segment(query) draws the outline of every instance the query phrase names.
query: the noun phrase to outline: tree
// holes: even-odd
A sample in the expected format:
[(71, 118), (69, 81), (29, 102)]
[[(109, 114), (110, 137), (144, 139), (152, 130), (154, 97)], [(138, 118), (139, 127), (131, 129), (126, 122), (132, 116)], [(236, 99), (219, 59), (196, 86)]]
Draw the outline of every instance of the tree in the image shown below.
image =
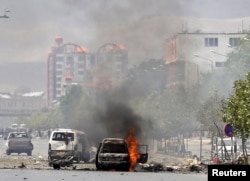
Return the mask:
[(250, 34), (247, 35), (247, 36), (241, 39), (240, 38), (238, 44), (240, 45), (233, 51), (228, 55), (228, 59), (225, 63), (226, 68), (227, 66), (228, 72), (229, 73), (231, 73), (231, 77), (232, 76), (237, 80), (242, 78), (246, 75), (250, 68), (250, 50), (249, 52), (250, 46)]
[[(209, 97), (201, 106), (197, 113), (196, 117), (199, 122), (206, 128), (207, 128), (209, 132), (213, 134), (218, 136), (220, 134), (218, 131), (221, 131), (223, 128), (224, 123), (223, 125), (219, 114), (221, 109), (221, 101), (224, 99), (217, 93), (219, 92), (215, 91), (214, 94)], [(218, 125), (219, 130), (217, 128)]]
[(75, 116), (74, 111), (80, 103), (81, 97), (83, 94), (81, 86), (77, 85), (72, 85), (68, 94), (61, 98), (60, 103), (60, 107), (61, 113), (62, 113), (64, 118), (64, 122), (61, 123), (63, 124), (62, 126), (66, 127), (70, 127), (71, 121), (74, 120)]
[(222, 118), (223, 122), (232, 124), (232, 125), (235, 129), (234, 134), (241, 137), (242, 141), (242, 147), (243, 151), (244, 163), (248, 164), (248, 157), (246, 148), (245, 144), (247, 139), (249, 138), (250, 132), (250, 111), (249, 113), (250, 107), (250, 72), (246, 75), (246, 79), (244, 79), (238, 80), (234, 82), (234, 93), (227, 99), (223, 102), (222, 107)]

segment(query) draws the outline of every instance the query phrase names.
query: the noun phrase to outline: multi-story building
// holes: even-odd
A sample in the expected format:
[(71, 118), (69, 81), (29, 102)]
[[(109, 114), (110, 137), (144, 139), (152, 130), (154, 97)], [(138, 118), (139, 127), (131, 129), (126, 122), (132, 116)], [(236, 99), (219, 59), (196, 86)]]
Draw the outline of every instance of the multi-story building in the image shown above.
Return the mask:
[(0, 93), (0, 116), (3, 117), (20, 117), (24, 116), (25, 117), (33, 115), (33, 114), (41, 112), (42, 110), (46, 108), (46, 100), (44, 92), (31, 92), (27, 93), (18, 94), (4, 93)]
[(63, 38), (59, 36), (55, 37), (56, 47), (52, 47), (51, 51), (48, 56), (47, 69), (48, 69), (47, 82), (47, 95), (48, 107), (52, 108), (54, 104), (58, 103), (61, 97), (65, 95), (71, 86), (71, 85), (76, 84), (81, 85), (85, 90), (91, 94), (94, 94), (98, 92), (113, 88), (119, 83), (122, 77), (127, 70), (128, 65), (127, 55), (128, 53), (126, 47), (120, 44), (108, 43), (104, 44), (98, 49), (97, 53), (90, 53), (88, 49), (72, 43), (63, 44)]
[(177, 34), (170, 38), (166, 40), (166, 55), (165, 62), (167, 65), (167, 80), (168, 78), (167, 86), (182, 85), (187, 92), (194, 85), (198, 83), (201, 79), (202, 74), (215, 69), (222, 68), (224, 65), (224, 63), (227, 59), (227, 55), (232, 51), (237, 48), (240, 39), (246, 36), (246, 33), (197, 33), (181, 33)]
[(127, 49), (124, 45), (120, 44), (110, 43), (106, 43), (99, 48), (96, 54), (96, 68), (93, 72), (93, 82), (97, 88), (98, 90), (109, 89), (115, 87), (120, 83), (123, 78), (124, 74), (127, 72), (128, 64), (128, 53)]
[(53, 104), (57, 103), (62, 95), (65, 95), (69, 85), (73, 82), (81, 83), (84, 79), (85, 74), (87, 69), (91, 68), (93, 62), (91, 58), (91, 53), (90, 55), (89, 50), (81, 46), (77, 45), (73, 43), (69, 43), (63, 44), (63, 38), (57, 35), (55, 39), (56, 46), (52, 47), (50, 52), (48, 56), (47, 68), (48, 72), (47, 79), (48, 77), (47, 84), (47, 98), (49, 108), (53, 107)]

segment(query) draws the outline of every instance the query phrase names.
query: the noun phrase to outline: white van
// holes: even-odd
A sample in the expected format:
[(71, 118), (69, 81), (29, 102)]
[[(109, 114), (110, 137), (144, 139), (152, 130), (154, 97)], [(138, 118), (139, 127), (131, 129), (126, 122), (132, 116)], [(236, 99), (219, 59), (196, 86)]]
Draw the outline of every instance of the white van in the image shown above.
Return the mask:
[(90, 158), (89, 147), (90, 149), (89, 144), (86, 133), (78, 130), (70, 129), (55, 129), (51, 134), (49, 141), (48, 152), (48, 158), (50, 163), (54, 160), (67, 159), (67, 156), (73, 156), (73, 160), (77, 162), (84, 161), (84, 162), (88, 162)]

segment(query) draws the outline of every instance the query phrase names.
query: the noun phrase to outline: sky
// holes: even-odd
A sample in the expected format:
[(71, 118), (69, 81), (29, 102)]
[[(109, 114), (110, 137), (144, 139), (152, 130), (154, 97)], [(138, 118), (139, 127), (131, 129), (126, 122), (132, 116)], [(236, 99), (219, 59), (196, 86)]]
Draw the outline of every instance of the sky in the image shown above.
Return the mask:
[(10, 18), (0, 18), (0, 32), (1, 36), (0, 47), (0, 63), (5, 62), (21, 62), (44, 61), (50, 48), (54, 45), (54, 38), (57, 34), (63, 36), (65, 41), (74, 42), (87, 47), (91, 47), (94, 52), (99, 46), (101, 46), (95, 38), (99, 32), (111, 27), (117, 27), (154, 16), (191, 16), (207, 18), (234, 18), (250, 16), (250, 1), (246, 0), (121, 0), (60, 0), (0, 0), (0, 13), (4, 15), (4, 9), (7, 8), (12, 12), (8, 13)]
[[(0, 18), (0, 65), (15, 62), (21, 63), (34, 62), (42, 62), (46, 63), (48, 53), (55, 44), (54, 39), (57, 34), (64, 38), (64, 43), (74, 43), (88, 48), (91, 52), (95, 52), (99, 47), (103, 45), (102, 36), (103, 32), (108, 32), (112, 29), (121, 29), (125, 26), (129, 26), (143, 20), (158, 16), (186, 16), (202, 18), (224, 19), (250, 17), (250, 0), (0, 0), (0, 15), (3, 15), (6, 7), (11, 11), (7, 14), (10, 18)], [(133, 46), (144, 46), (139, 44), (135, 41)], [(122, 37), (122, 31), (115, 36)], [(18, 74), (14, 74), (11, 76), (18, 76)], [(0, 91), (3, 89), (0, 86)]]

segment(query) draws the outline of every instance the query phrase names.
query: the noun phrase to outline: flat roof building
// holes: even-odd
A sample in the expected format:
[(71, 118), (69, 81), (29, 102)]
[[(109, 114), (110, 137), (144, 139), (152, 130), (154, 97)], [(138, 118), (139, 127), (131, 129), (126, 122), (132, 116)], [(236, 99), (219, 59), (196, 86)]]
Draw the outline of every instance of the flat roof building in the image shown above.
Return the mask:
[(167, 87), (178, 85), (182, 85), (187, 91), (192, 88), (192, 86), (198, 83), (202, 79), (201, 75), (205, 73), (213, 71), (215, 69), (219, 69), (224, 67), (224, 64), (227, 59), (228, 54), (234, 50), (238, 47), (239, 40), (246, 36), (246, 33), (199, 33), (179, 33), (171, 37), (166, 40), (166, 51), (165, 62), (167, 65), (167, 76), (168, 80), (167, 83)]

